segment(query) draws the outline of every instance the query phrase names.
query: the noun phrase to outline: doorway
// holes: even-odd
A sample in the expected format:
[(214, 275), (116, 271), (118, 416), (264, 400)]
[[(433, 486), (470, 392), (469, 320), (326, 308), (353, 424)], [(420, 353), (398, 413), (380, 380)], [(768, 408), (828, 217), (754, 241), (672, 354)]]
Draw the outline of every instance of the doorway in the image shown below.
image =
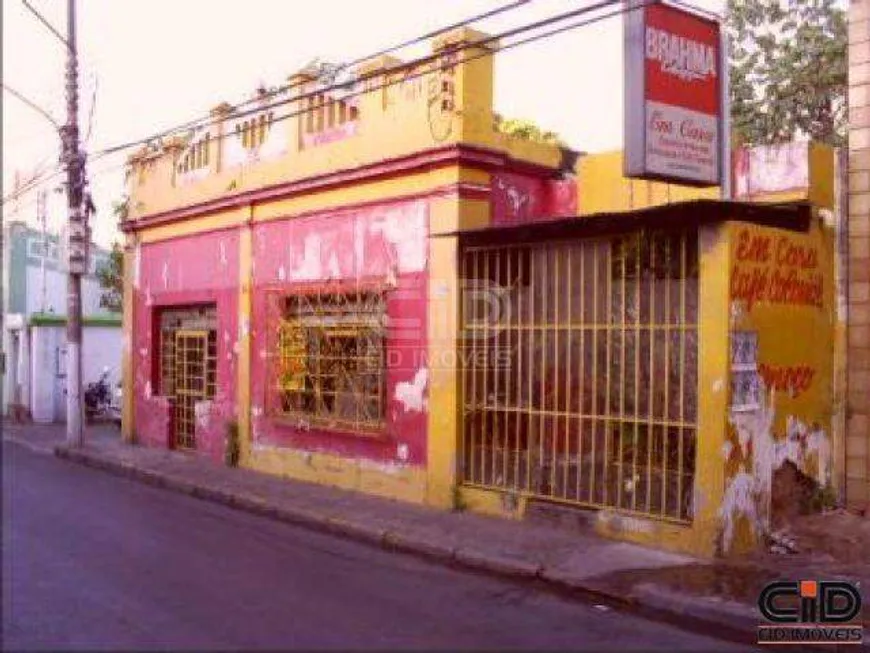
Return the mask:
[(196, 449), (196, 405), (215, 397), (217, 350), (215, 306), (166, 309), (162, 311), (160, 317), (160, 342), (159, 379), (160, 395), (169, 398), (173, 419), (170, 446), (181, 449)]

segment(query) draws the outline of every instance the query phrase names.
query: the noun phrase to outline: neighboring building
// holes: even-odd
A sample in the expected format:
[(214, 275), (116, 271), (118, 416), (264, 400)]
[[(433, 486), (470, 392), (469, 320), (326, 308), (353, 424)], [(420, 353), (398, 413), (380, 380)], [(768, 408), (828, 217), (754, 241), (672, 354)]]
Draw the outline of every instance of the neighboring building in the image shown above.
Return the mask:
[[(431, 505), (519, 517), (542, 504), (593, 511), (596, 527), (611, 535), (705, 555), (751, 547), (775, 520), (776, 480), (792, 467), (822, 487), (831, 484), (832, 350), (810, 344), (833, 341), (833, 238), (819, 211), (833, 206), (831, 151), (804, 148), (802, 185), (745, 194), (749, 202), (720, 203), (717, 188), (703, 191), (624, 179), (619, 154), (580, 157), (560, 147), (510, 138), (493, 128), (493, 58), (477, 33), (463, 28), (433, 41), (434, 62), (410, 64), (381, 57), (358, 68), (357, 97), (329, 95), (312, 74), (297, 73), (283, 96), (262, 95), (249, 116), (223, 104), (214, 111), (215, 123), (186, 140), (174, 139), (131, 156), (124, 301), (124, 437), (143, 444), (197, 450), (219, 461), (231, 434), (239, 433), (243, 467)], [(287, 105), (265, 106), (298, 94)]]
[(870, 515), (870, 0), (851, 0), (849, 11), (849, 141), (848, 298), (848, 423), (846, 486), (848, 504), (863, 509)]
[[(4, 254), (4, 348), (7, 364), (3, 387), (3, 413), (8, 416), (16, 406), (37, 422), (65, 421), (66, 413), (65, 386), (65, 336), (67, 288), (67, 278), (60, 236), (43, 232), (22, 222), (11, 222), (4, 226), (3, 240)], [(101, 288), (94, 272), (108, 261), (109, 252), (91, 244), (90, 272), (82, 278), (83, 349), (83, 380), (85, 384), (97, 380), (105, 366), (109, 367), (114, 382), (120, 381), (121, 323), (119, 314), (109, 314), (100, 305)]]

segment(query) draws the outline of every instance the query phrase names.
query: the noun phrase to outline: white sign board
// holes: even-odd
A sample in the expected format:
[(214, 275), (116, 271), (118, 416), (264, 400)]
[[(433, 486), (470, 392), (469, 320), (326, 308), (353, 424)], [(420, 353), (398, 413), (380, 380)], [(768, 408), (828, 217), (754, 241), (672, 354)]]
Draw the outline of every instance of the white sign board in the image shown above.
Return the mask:
[(719, 184), (722, 176), (721, 145), (721, 67), (720, 26), (718, 22), (660, 2), (640, 4), (626, 13), (624, 25), (625, 37), (625, 175), (632, 178), (653, 179), (688, 185), (714, 186)]

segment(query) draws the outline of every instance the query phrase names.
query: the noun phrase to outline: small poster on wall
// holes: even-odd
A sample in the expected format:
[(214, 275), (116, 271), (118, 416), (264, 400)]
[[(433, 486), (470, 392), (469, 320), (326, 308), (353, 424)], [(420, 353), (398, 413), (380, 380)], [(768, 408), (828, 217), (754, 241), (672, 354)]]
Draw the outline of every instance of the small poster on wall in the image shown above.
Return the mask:
[(761, 399), (761, 384), (758, 369), (758, 333), (754, 331), (732, 331), (731, 336), (730, 359), (731, 387), (731, 410), (737, 412), (743, 412), (756, 410), (760, 407)]

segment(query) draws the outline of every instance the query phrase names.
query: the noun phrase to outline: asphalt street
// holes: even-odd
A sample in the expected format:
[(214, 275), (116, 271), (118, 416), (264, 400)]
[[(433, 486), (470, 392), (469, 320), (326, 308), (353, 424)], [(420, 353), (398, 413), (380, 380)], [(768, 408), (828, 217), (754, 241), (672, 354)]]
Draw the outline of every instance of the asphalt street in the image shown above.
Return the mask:
[(64, 462), (8, 442), (3, 442), (3, 649), (137, 649), (443, 649), (737, 651), (750, 649), (621, 612), (558, 597), (530, 588), (450, 569), (421, 560), (259, 517)]

